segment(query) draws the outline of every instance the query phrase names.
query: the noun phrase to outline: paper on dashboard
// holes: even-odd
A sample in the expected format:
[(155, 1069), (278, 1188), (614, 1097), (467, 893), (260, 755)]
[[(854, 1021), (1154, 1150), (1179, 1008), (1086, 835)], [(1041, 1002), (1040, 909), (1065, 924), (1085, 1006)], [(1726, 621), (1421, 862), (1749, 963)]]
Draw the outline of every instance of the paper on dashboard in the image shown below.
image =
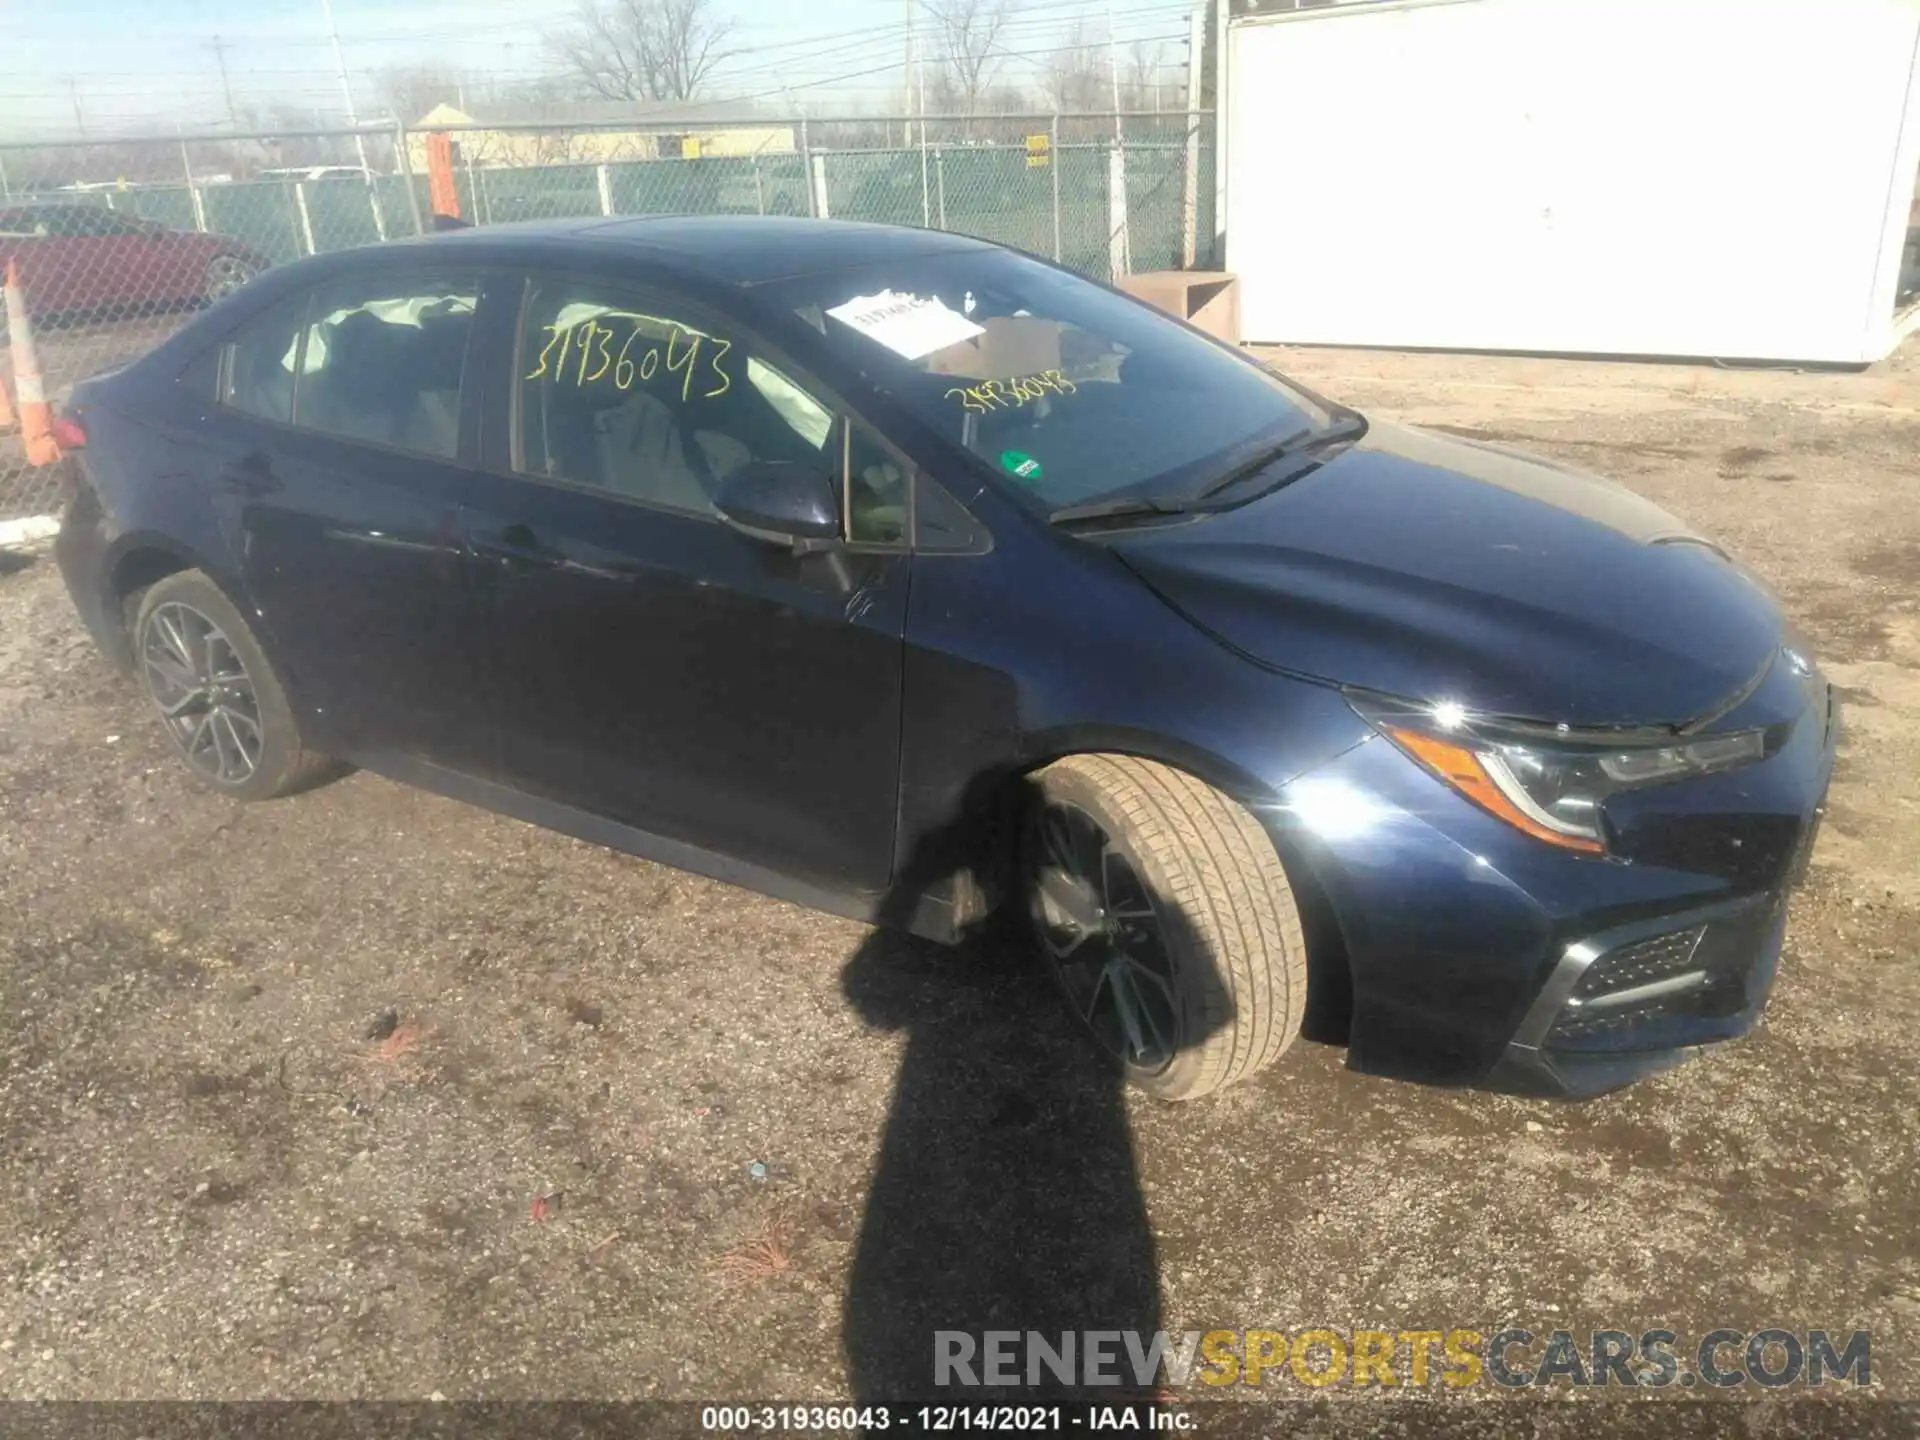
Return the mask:
[(982, 334), (983, 327), (945, 305), (937, 296), (917, 296), (887, 289), (873, 295), (857, 296), (827, 311), (828, 315), (911, 361)]

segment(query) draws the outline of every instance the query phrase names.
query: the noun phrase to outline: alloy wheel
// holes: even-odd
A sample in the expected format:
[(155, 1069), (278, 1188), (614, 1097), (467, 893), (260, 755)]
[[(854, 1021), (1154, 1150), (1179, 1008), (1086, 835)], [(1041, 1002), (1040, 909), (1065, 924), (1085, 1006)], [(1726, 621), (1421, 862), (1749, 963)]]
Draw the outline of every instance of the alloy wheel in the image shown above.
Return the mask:
[(1156, 1074), (1171, 1064), (1181, 1040), (1173, 967), (1164, 924), (1134, 864), (1093, 816), (1074, 805), (1052, 804), (1041, 813), (1030, 885), (1034, 920), (1048, 961), (1069, 1001), (1104, 1049), (1133, 1069)]
[(218, 786), (231, 787), (245, 783), (257, 770), (265, 740), (254, 683), (229, 638), (216, 623), (191, 606), (175, 601), (157, 606), (146, 619), (141, 638), (141, 663), (148, 690), (178, 748), (195, 772)]
[(209, 302), (216, 301), (237, 290), (253, 278), (257, 272), (256, 267), (236, 256), (222, 254), (208, 263), (205, 279), (205, 295)]

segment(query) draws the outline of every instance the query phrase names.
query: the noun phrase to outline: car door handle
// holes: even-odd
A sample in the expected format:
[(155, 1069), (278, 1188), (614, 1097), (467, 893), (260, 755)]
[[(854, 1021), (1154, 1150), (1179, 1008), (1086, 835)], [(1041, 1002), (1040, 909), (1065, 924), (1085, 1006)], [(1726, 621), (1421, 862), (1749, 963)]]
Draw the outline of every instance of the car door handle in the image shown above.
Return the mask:
[(531, 528), (523, 523), (514, 523), (498, 531), (473, 533), (470, 542), (476, 553), (495, 561), (508, 570), (516, 572), (556, 568), (565, 563), (565, 556), (560, 550), (542, 543)]
[(274, 474), (271, 461), (262, 455), (254, 454), (237, 461), (228, 462), (220, 467), (219, 477), (222, 487), (249, 496), (258, 496), (283, 490), (285, 484)]

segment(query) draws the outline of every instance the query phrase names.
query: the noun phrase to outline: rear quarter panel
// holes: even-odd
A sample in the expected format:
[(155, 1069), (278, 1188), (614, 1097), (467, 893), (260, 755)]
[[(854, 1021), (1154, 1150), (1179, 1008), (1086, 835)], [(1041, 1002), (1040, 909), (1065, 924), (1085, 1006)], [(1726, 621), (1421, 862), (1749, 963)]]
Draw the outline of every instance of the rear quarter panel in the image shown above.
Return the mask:
[[(81, 383), (68, 408), (87, 431), (87, 446), (72, 458), (75, 499), (68, 512), (73, 519), (88, 520), (81, 508), (81, 491), (96, 498), (99, 511), (88, 563), (81, 567), (63, 556), (63, 568), (84, 614), (91, 604), (110, 625), (120, 621), (120, 594), (135, 568), (153, 569), (153, 556), (167, 556), (179, 566), (204, 570), (245, 613), (248, 609), (232, 555), (218, 525), (207, 488), (208, 454), (200, 434), (213, 415), (212, 397), (183, 382), (171, 364), (155, 368), (152, 356), (123, 371)], [(118, 646), (101, 638), (112, 659), (123, 667), (131, 663), (122, 638)]]

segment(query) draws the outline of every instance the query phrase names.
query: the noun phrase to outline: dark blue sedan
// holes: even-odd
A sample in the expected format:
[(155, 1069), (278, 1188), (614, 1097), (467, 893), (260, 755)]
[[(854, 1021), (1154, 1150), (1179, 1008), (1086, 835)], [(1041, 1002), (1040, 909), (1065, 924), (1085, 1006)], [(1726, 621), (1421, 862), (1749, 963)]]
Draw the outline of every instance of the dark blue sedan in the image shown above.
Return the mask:
[(1139, 303), (1047, 263), (952, 234), (790, 219), (656, 218), (480, 229), (313, 259), (259, 278), (137, 363), (78, 387), (65, 422), (74, 489), (58, 552), (75, 604), (104, 652), (139, 678), (194, 774), (237, 800), (288, 795), (345, 762), (633, 853), (825, 909), (955, 941), (1014, 918), (1098, 1043), (1146, 1090), (1169, 1099), (1203, 1094), (1268, 1066), (1301, 1034), (1344, 1041), (1362, 1071), (1562, 1095), (1608, 1090), (1753, 1027), (1774, 979), (1789, 892), (1809, 849), (1835, 754), (1833, 699), (1769, 593), (1710, 541), (1615, 484), (1521, 455), (1366, 419)]

